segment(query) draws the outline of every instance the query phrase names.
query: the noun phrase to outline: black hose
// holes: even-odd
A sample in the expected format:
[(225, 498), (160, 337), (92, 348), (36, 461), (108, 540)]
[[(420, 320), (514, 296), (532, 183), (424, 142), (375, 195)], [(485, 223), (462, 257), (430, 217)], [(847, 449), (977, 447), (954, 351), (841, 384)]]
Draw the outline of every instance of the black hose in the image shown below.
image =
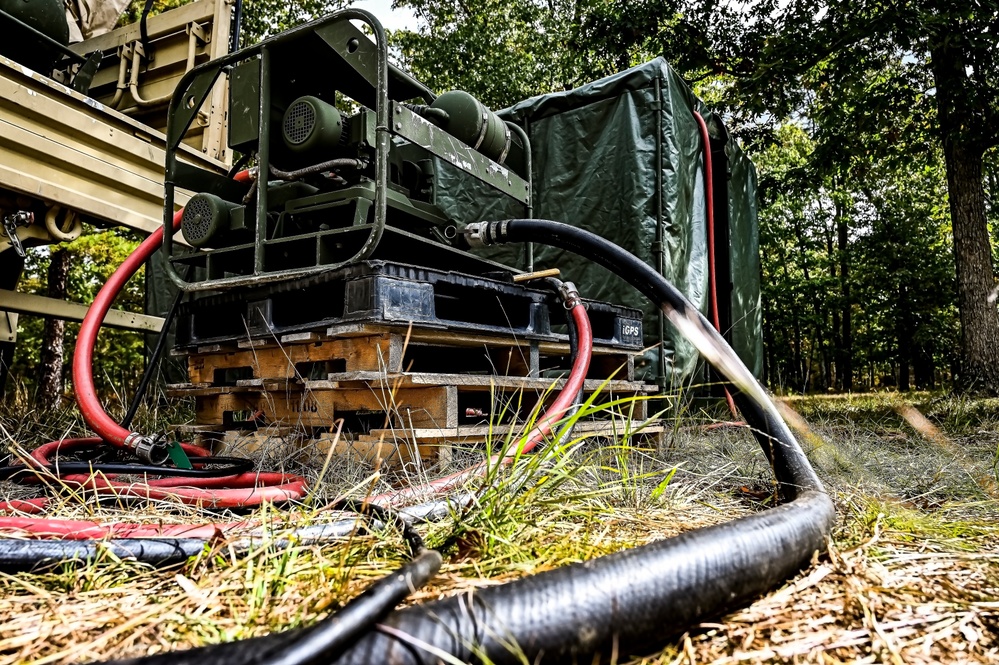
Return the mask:
[[(762, 388), (724, 339), (684, 296), (648, 264), (622, 248), (588, 231), (555, 221), (525, 219), (472, 225), (482, 230), (484, 244), (533, 241), (571, 251), (595, 262), (621, 277), (663, 310), (672, 323), (697, 346), (702, 355), (729, 381), (739, 408), (771, 463), (783, 498), (790, 500), (806, 489), (825, 493), (822, 485), (791, 432)], [(752, 399), (746, 391), (754, 393)]]
[(143, 50), (147, 62), (151, 62), (153, 58), (148, 32), (147, 23), (148, 17), (155, 0), (146, 0), (141, 14), (139, 23), (140, 31), (140, 40)]
[(14, 465), (0, 467), (0, 481), (10, 480), (20, 482), (38, 478), (45, 479), (50, 475), (94, 474), (98, 473), (109, 475), (118, 474), (149, 475), (190, 478), (214, 478), (238, 475), (252, 470), (255, 462), (245, 458), (211, 457), (202, 461), (197, 458), (190, 460), (194, 466), (210, 464), (213, 468), (199, 468), (185, 469), (169, 466), (160, 466), (140, 464), (69, 461), (61, 461), (51, 464)]
[(415, 529), (412, 524), (399, 513), (393, 510), (361, 500), (343, 498), (333, 503), (329, 508), (333, 510), (340, 510), (352, 512), (389, 524), (396, 525), (414, 557), (424, 550), (425, 546), (421, 536)]
[[(249, 152), (241, 155), (239, 158), (228, 171), (226, 175), (227, 178), (231, 179), (246, 166), (254, 154)], [(242, 4), (241, 0), (237, 0), (237, 7)]]
[[(286, 634), (284, 640), (248, 640), (238, 643), (250, 652), (247, 656), (260, 665), (315, 665), (335, 660), (404, 600), (432, 579), (439, 569), (442, 562), (441, 554), (434, 550), (426, 549), (420, 535), (400, 513), (383, 507), (357, 500), (341, 499), (329, 507), (334, 510), (343, 510), (358, 513), (371, 520), (394, 525), (399, 529), (413, 556), (411, 560), (392, 573), (376, 581), (332, 616), (307, 629)], [(206, 661), (214, 658), (213, 653), (223, 659), (232, 658), (230, 643), (202, 648), (199, 652)], [(176, 654), (169, 653), (150, 658), (124, 662), (170, 663)]]
[(144, 538), (138, 539), (84, 540), (46, 540), (0, 539), (0, 570), (20, 571), (69, 562), (85, 563), (111, 554), (120, 559), (132, 559), (152, 565), (162, 566), (181, 563), (203, 551), (206, 543), (200, 539), (168, 538), (157, 539)]
[(229, 54), (239, 50), (243, 16), (243, 0), (235, 0), (231, 21)]
[(272, 653), (263, 656), (261, 662), (270, 665), (311, 665), (333, 661), (339, 657), (405, 599), (432, 579), (439, 569), (442, 559), (438, 551), (425, 549), (395, 572), (376, 581), (334, 615), (307, 630), (290, 644), (277, 645)]
[[(503, 585), (464, 592), (457, 596), (393, 612), (336, 663), (438, 663), (442, 651), (460, 661), (501, 663), (591, 661), (596, 656), (626, 655), (663, 642), (703, 618), (746, 603), (803, 568), (816, 552), (823, 551), (835, 517), (833, 505), (805, 456), (761, 386), (707, 321), (662, 277), (636, 257), (596, 235), (562, 224), (539, 219), (469, 225), (471, 240), (476, 243), (539, 242), (573, 251), (614, 271), (661, 307), (683, 334), (697, 338), (698, 349), (714, 367), (737, 387), (737, 404), (772, 463), (780, 491), (787, 504), (717, 526), (692, 531), (673, 538), (539, 574)], [(211, 665), (261, 662), (256, 654), (296, 640), (302, 631), (290, 631), (252, 640), (132, 662)]]
[(354, 169), (363, 169), (368, 165), (364, 160), (351, 158), (336, 158), (295, 170), (289, 171), (284, 171), (272, 166), (270, 168), (270, 174), (275, 177), (282, 180), (297, 180), (310, 175), (313, 175), (332, 170), (349, 168)]
[[(170, 329), (177, 315), (185, 293), (183, 290), (178, 290), (173, 299), (164, 319), (163, 324), (136, 391), (126, 413), (120, 422), (121, 426), (126, 429), (131, 429), (131, 424), (143, 399), (154, 374), (158, 367), (168, 339)], [(191, 270), (189, 265), (183, 276), (185, 280), (189, 277)]]
[(440, 553), (425, 548), (422, 538), (409, 522), (397, 512), (367, 502), (350, 499), (342, 499), (332, 504), (334, 510), (348, 510), (399, 528), (414, 558), (393, 573), (376, 581), (334, 615), (305, 631), (291, 643), (278, 645), (262, 657), (261, 662), (270, 665), (311, 665), (330, 661), (338, 657), (391, 611), (416, 590), (425, 585), (439, 570), (442, 560)]

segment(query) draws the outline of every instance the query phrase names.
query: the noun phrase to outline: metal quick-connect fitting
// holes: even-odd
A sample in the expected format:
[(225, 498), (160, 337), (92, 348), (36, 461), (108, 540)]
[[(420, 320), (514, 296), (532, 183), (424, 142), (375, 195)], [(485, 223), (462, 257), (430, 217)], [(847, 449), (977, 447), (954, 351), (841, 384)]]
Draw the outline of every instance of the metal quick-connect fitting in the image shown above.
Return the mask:
[(484, 247), (490, 244), (486, 239), (484, 234), (488, 225), (487, 221), (468, 224), (462, 231), (470, 248), (479, 248)]
[(566, 309), (570, 309), (582, 303), (581, 297), (574, 283), (568, 281), (562, 283), (562, 284), (558, 291), (563, 299), (563, 304)]
[(125, 447), (132, 451), (142, 461), (148, 464), (159, 466), (167, 462), (169, 458), (169, 450), (165, 444), (157, 442), (152, 438), (137, 432), (132, 432), (125, 438), (124, 443)]
[(507, 230), (510, 221), (506, 220), (501, 222), (494, 221), (490, 222), (480, 222), (468, 224), (464, 229), (463, 232), (470, 247), (474, 248), (483, 247), (506, 242)]

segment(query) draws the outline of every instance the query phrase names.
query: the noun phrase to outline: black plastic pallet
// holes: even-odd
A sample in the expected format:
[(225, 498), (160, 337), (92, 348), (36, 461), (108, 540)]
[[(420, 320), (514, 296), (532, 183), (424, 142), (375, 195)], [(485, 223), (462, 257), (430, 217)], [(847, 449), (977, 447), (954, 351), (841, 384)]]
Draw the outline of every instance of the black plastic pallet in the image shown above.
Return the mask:
[[(269, 338), (288, 333), (322, 331), (335, 324), (364, 323), (517, 335), (526, 339), (565, 341), (565, 310), (552, 293), (512, 282), (510, 274), (485, 277), (381, 261), (364, 261), (306, 281), (273, 285), (259, 289), (234, 291), (200, 298), (182, 305), (178, 322), (176, 347), (183, 349), (205, 345)], [(640, 350), (643, 345), (642, 313), (635, 309), (589, 300), (587, 306), (596, 344), (627, 350)]]

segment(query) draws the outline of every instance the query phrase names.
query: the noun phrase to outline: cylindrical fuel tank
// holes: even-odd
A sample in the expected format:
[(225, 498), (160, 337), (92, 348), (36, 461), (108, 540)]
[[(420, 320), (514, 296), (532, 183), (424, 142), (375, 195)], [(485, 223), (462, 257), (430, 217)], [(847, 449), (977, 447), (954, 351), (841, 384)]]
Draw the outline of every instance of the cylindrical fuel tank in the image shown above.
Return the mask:
[(474, 97), (465, 91), (456, 90), (443, 93), (434, 100), (430, 107), (446, 111), (449, 120), (439, 124), (450, 134), (495, 161), (502, 163), (507, 155), (510, 145), (510, 131), (503, 120)]

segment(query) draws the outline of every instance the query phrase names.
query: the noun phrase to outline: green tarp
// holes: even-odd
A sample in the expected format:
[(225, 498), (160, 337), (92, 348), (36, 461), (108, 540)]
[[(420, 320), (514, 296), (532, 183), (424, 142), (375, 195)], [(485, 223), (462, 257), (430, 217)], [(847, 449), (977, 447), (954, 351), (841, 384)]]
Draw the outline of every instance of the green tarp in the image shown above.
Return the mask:
[[(570, 91), (536, 97), (499, 112), (502, 117), (524, 127), (532, 143), (533, 217), (567, 222), (592, 231), (619, 244), (657, 268), (704, 313), (708, 314), (708, 258), (703, 148), (693, 110), (708, 114), (683, 81), (662, 58)], [(758, 377), (763, 367), (760, 306), (760, 266), (755, 194), (755, 169), (733, 140), (723, 144), (730, 174), (728, 196), (715, 197), (718, 223), (729, 220), (730, 270), (719, 270), (719, 278), (731, 280), (731, 318), (722, 327), (745, 362)], [(637, 292), (613, 274), (559, 250), (539, 247), (534, 256), (534, 268), (557, 267), (589, 297), (645, 309), (646, 342), (657, 346), (661, 334), (659, 314)], [(437, 203), (451, 218), (463, 223), (524, 215), (524, 210), (493, 190), (440, 161)], [(651, 362), (647, 375), (673, 386), (705, 380), (695, 349), (667, 326), (660, 369), (659, 352), (647, 354)], [(524, 250), (501, 248), (492, 256), (510, 265), (527, 268)], [(716, 117), (709, 117), (713, 143), (720, 144), (727, 134)], [(718, 288), (721, 295), (729, 292), (727, 281)]]

